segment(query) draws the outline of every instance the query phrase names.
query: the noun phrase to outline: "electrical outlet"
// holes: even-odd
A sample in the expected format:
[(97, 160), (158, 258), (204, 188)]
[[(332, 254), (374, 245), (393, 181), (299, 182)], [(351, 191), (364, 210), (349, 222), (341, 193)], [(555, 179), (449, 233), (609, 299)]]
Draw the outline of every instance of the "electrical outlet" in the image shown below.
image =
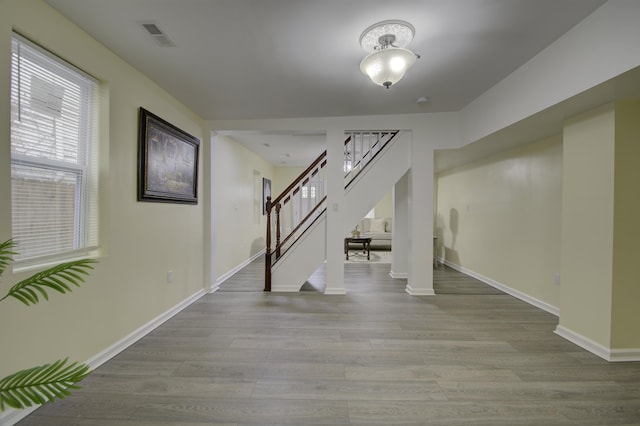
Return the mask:
[(167, 271), (167, 276), (166, 274), (167, 279), (167, 283), (170, 284), (173, 282), (173, 271)]
[(559, 285), (560, 283), (560, 274), (561, 273), (557, 272), (553, 274), (553, 282), (555, 285)]

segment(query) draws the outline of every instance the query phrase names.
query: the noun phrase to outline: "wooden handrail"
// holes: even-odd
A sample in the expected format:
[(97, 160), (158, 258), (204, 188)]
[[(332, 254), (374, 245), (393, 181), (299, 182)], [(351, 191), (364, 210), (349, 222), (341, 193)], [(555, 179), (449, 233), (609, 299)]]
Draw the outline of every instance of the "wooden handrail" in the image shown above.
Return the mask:
[[(285, 245), (288, 240), (299, 230), (300, 230), (305, 223), (315, 212), (326, 200), (326, 194), (314, 207), (305, 217), (305, 218), (301, 220), (297, 226), (289, 232), (289, 233), (281, 243), (281, 245)], [(280, 256), (281, 255), (277, 255), (276, 262)]]
[[(283, 200), (281, 199), (288, 194), (300, 181), (306, 177), (308, 173), (316, 167), (326, 156), (326, 149), (308, 168), (304, 171), (274, 200), (273, 199), (273, 204), (276, 204)], [(320, 167), (323, 167), (325, 163)]]
[[(305, 228), (302, 233), (304, 234), (305, 231), (314, 224), (316, 220), (320, 217), (323, 212), (326, 211), (326, 204), (321, 211), (316, 214), (312, 215), (312, 214), (307, 215), (306, 220), (310, 221)], [(284, 248), (280, 257), (273, 260), (273, 264), (276, 264), (281, 257), (291, 248), (293, 244), (288, 247)], [(286, 246), (286, 240), (292, 237), (296, 233), (292, 232), (288, 236), (282, 244), (282, 248)], [(317, 210), (324, 205), (323, 203), (319, 203), (313, 210)], [(306, 223), (305, 222), (301, 222), (301, 225)], [(299, 229), (303, 228), (299, 225)]]

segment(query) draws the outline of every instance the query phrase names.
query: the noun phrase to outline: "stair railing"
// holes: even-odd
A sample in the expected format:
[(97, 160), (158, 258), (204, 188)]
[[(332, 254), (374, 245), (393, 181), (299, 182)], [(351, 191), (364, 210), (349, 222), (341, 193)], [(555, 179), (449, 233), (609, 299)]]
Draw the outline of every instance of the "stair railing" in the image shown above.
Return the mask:
[[(264, 291), (271, 291), (271, 268), (293, 244), (314, 222), (326, 209), (325, 177), (326, 157), (325, 151), (276, 198), (267, 197), (266, 206), (267, 218), (265, 268), (265, 286)], [(395, 131), (349, 131), (344, 133), (348, 136), (344, 143), (344, 161), (345, 183), (345, 189), (365, 167), (399, 132)], [(274, 247), (273, 235), (275, 235), (275, 247)]]
[[(267, 196), (266, 210), (267, 214), (266, 252), (265, 259), (265, 291), (271, 291), (271, 268), (286, 251), (320, 215), (326, 208), (325, 178), (326, 150), (277, 197), (273, 200)], [(273, 244), (272, 235), (275, 235), (275, 249), (272, 249)]]
[(386, 130), (380, 131), (352, 131), (344, 132), (348, 135), (344, 145), (344, 159), (345, 187), (346, 189), (349, 185), (368, 163), (397, 135), (399, 131), (395, 130), (392, 131)]

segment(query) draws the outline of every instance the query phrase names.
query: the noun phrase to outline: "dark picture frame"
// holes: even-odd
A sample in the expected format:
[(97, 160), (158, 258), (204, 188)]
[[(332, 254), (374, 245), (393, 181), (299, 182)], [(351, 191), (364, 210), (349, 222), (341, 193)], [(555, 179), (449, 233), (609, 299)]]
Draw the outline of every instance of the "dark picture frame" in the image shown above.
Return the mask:
[(267, 197), (271, 196), (271, 180), (263, 177), (263, 197), (262, 210), (262, 214), (265, 215), (267, 214), (267, 210), (266, 205), (267, 201)]
[(138, 201), (191, 204), (197, 204), (198, 200), (197, 195), (199, 148), (200, 140), (194, 137), (140, 106), (139, 115), (138, 158)]

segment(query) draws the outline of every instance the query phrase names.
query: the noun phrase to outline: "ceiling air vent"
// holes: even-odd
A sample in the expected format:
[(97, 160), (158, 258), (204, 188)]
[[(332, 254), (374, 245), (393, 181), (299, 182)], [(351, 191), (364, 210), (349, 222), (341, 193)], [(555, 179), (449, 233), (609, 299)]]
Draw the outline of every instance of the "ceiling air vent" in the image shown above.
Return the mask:
[(160, 27), (154, 22), (141, 22), (140, 24), (152, 37), (159, 46), (166, 47), (175, 47), (176, 45)]

